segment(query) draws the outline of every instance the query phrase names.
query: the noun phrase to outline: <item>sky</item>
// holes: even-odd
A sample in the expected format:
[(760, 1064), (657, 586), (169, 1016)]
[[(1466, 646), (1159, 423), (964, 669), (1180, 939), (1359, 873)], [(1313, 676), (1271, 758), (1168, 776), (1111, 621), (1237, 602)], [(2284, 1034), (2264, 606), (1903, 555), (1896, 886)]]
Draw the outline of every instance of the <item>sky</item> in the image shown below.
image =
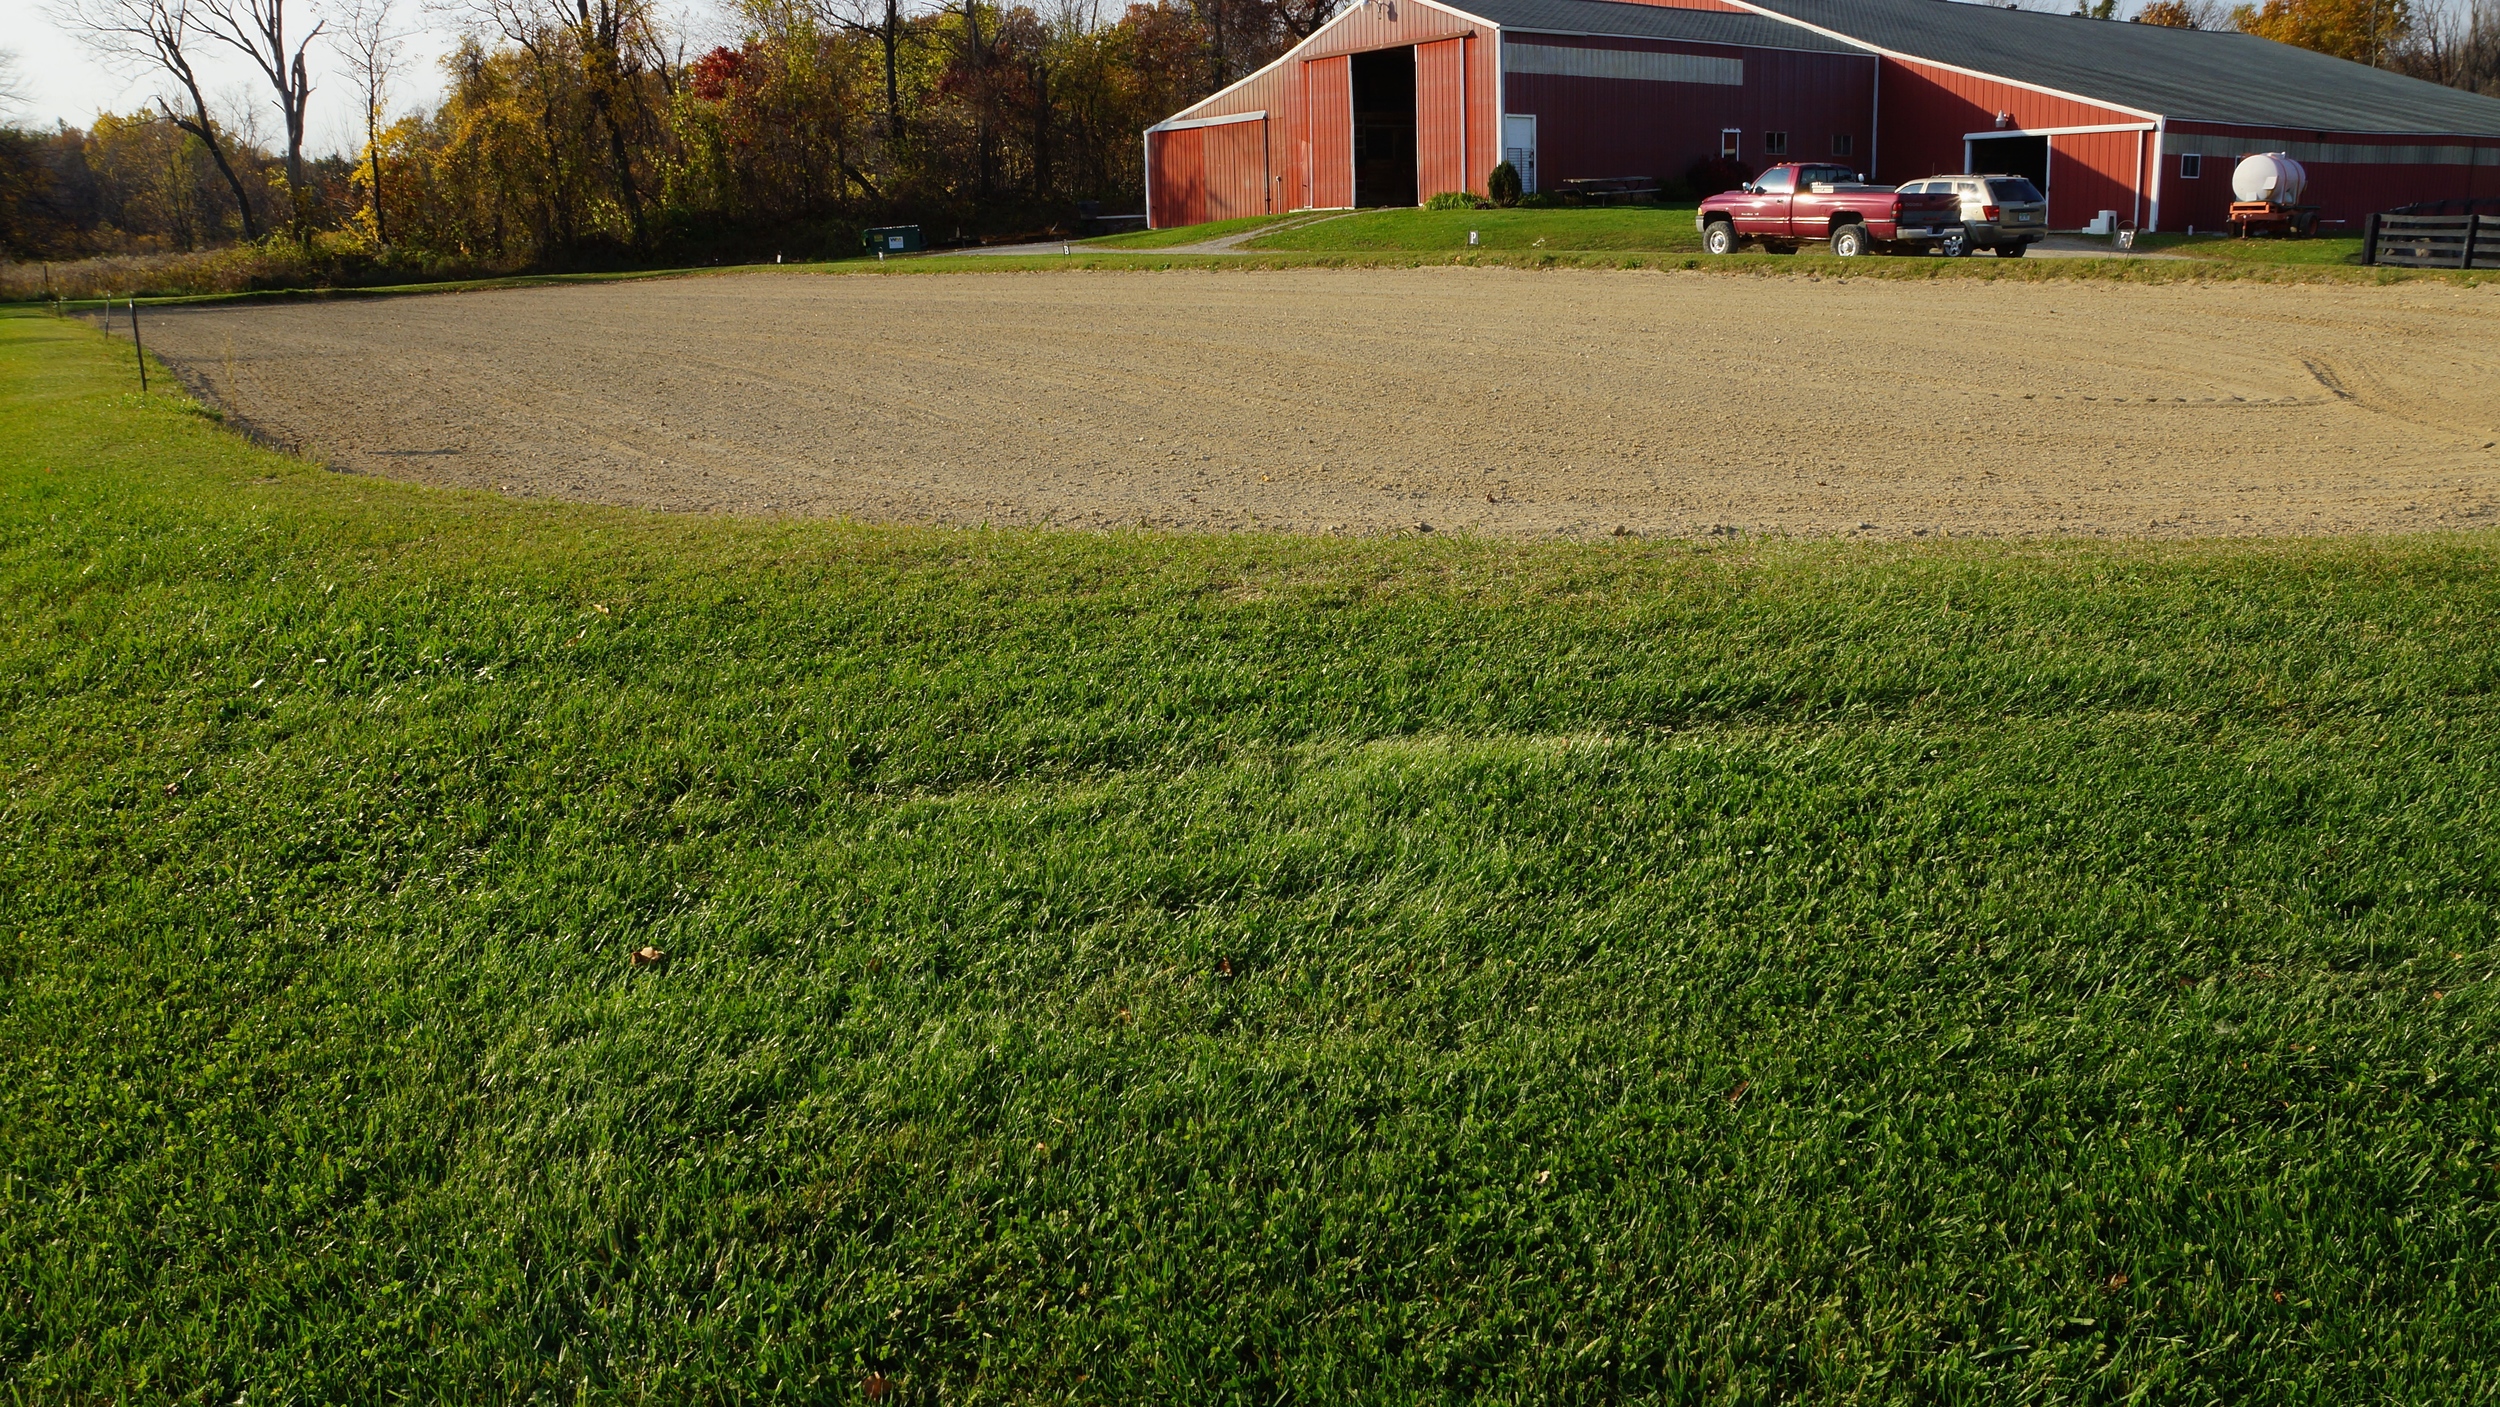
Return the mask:
[[(129, 112), (151, 106), (158, 91), (180, 96), (153, 72), (116, 72), (48, 14), (45, 0), (0, 0), (0, 50), (13, 52), (27, 101), (7, 116), (21, 124), (49, 129), (58, 121), (83, 128), (101, 111)], [(415, 0), (398, 0), (393, 13), (405, 31), (404, 66), (391, 97), (393, 115), (433, 106), (445, 89), (438, 60), (456, 46), (457, 24)], [(305, 57), (315, 84), (307, 120), (307, 150), (313, 154), (353, 153), (362, 147), (361, 121), (345, 62), (323, 39), (317, 39)], [(248, 110), (264, 143), (282, 140), (283, 125), (268, 81), (240, 55), (206, 42), (195, 54), (213, 110), (227, 123)], [(716, 10), (704, 5), (684, 10), (679, 20), (710, 43), (726, 36)], [(320, 17), (317, 6), (307, 0), (291, 0), (290, 24), (308, 24)]]

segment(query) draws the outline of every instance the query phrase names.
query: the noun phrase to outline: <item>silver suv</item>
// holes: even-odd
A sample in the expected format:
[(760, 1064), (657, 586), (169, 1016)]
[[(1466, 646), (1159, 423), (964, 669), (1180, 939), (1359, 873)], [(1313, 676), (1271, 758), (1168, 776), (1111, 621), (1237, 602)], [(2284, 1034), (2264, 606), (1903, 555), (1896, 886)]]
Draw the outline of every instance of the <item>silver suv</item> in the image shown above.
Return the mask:
[(1932, 177), (1898, 186), (1902, 193), (1952, 193), (1960, 195), (1965, 229), (1963, 253), (1992, 248), (2000, 257), (2018, 257), (2047, 234), (2047, 199), (2027, 177), (1999, 174), (1970, 174)]

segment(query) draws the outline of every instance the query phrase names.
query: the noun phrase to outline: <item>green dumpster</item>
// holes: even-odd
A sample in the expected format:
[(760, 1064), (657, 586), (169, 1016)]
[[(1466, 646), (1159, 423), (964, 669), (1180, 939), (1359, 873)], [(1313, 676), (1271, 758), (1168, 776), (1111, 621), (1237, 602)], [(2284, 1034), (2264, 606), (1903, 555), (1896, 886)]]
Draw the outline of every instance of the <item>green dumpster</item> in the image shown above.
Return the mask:
[(920, 227), (916, 225), (866, 229), (864, 233), (864, 243), (870, 252), (880, 254), (913, 253), (921, 252), (924, 247)]

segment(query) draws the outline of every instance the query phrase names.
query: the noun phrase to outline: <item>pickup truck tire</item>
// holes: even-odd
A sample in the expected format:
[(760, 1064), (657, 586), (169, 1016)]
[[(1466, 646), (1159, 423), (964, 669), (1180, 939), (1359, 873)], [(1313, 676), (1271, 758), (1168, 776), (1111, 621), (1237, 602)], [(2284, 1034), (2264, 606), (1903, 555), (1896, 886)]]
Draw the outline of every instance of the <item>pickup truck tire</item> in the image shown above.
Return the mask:
[(1705, 252), (1714, 255), (1728, 255), (1735, 252), (1737, 241), (1732, 222), (1716, 220), (1708, 224), (1701, 238)]
[(1999, 257), (2023, 257), (2027, 252), (2029, 245), (2027, 240), (1997, 245), (1994, 250)]
[(1864, 226), (1854, 223), (1846, 223), (1833, 230), (1830, 236), (1830, 248), (1833, 256), (1845, 258), (1859, 256), (1868, 252), (1870, 245)]

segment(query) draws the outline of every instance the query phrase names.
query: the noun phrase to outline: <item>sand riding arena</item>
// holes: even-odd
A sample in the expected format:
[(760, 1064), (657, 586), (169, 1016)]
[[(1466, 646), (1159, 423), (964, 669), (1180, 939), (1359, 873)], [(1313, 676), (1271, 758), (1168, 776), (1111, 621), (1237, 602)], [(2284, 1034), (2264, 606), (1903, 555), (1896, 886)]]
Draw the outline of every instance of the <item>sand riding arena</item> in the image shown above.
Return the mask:
[(834, 516), (880, 522), (1363, 534), (1435, 530), (1497, 535), (2180, 536), (2405, 531), (2500, 522), (2500, 287), (1767, 279), (1694, 272), (1423, 268), (853, 276), (752, 274), (430, 296), (151, 310), (148, 341), (194, 388), (261, 434), (343, 470), (487, 490), (700, 512)]

